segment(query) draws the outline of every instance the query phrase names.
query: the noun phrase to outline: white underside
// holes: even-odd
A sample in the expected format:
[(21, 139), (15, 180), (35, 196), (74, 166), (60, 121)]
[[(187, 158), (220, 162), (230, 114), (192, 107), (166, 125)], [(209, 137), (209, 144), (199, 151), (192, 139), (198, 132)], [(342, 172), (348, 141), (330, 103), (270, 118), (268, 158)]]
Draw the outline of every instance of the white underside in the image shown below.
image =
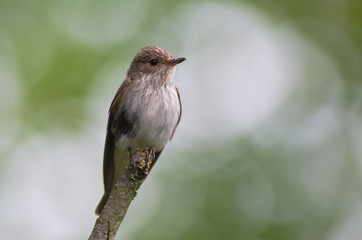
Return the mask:
[(181, 109), (177, 92), (173, 82), (172, 82), (154, 89), (150, 89), (149, 86), (142, 86), (143, 82), (134, 89), (130, 89), (125, 97), (126, 101), (124, 103), (127, 107), (129, 116), (135, 113), (138, 117), (138, 122), (135, 128), (134, 136), (122, 135), (115, 144), (114, 158), (116, 179), (121, 175), (126, 166), (129, 161), (129, 148), (133, 154), (137, 148), (141, 150), (153, 148), (156, 152), (162, 150), (170, 139), (177, 124)]

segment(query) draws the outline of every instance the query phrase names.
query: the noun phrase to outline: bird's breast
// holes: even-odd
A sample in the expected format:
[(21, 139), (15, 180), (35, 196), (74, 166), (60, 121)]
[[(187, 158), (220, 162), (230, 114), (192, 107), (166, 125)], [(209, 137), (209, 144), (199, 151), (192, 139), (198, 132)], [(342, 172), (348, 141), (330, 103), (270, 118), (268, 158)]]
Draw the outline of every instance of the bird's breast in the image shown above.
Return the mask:
[(151, 87), (146, 87), (142, 92), (133, 94), (134, 98), (130, 103), (133, 107), (127, 108), (131, 111), (128, 112), (130, 119), (137, 115), (137, 121), (134, 128), (135, 133), (133, 139), (130, 139), (132, 148), (140, 148), (140, 149), (153, 147), (156, 150), (162, 150), (168, 141), (169, 141), (175, 127), (176, 127), (178, 119), (180, 115), (180, 104), (177, 92), (174, 85), (166, 85), (155, 89)]

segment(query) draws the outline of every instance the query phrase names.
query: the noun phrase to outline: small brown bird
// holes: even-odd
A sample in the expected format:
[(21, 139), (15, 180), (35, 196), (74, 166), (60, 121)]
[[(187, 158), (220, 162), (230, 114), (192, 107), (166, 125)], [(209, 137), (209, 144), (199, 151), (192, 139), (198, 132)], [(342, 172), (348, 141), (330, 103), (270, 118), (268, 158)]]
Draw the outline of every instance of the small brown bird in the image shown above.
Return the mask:
[(96, 209), (96, 214), (99, 215), (107, 201), (113, 187), (120, 177), (129, 161), (131, 155), (137, 148), (142, 149), (151, 149), (155, 154), (155, 161), (158, 159), (167, 142), (171, 140), (180, 121), (181, 117), (182, 109), (178, 90), (173, 81), (175, 74), (175, 66), (187, 59), (185, 57), (175, 58), (167, 51), (156, 46), (142, 48), (133, 59), (127, 73), (127, 77), (123, 82), (117, 92), (110, 106), (104, 153), (103, 168), (103, 175), (105, 192)]

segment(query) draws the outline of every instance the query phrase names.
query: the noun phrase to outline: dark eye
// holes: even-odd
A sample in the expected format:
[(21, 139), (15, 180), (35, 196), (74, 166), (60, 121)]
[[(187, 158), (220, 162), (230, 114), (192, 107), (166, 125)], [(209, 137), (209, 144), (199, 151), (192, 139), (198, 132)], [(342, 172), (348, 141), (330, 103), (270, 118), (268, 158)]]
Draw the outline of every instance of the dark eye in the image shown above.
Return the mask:
[(157, 65), (158, 62), (157, 59), (152, 59), (148, 62), (153, 66)]

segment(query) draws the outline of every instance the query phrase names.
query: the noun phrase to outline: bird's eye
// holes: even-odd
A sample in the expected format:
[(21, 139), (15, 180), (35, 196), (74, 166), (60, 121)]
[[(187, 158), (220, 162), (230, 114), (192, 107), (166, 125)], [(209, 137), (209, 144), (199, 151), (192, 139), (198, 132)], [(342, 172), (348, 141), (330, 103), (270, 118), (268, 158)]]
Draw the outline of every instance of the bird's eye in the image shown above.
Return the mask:
[(158, 62), (157, 59), (152, 59), (148, 62), (153, 66), (157, 65)]

